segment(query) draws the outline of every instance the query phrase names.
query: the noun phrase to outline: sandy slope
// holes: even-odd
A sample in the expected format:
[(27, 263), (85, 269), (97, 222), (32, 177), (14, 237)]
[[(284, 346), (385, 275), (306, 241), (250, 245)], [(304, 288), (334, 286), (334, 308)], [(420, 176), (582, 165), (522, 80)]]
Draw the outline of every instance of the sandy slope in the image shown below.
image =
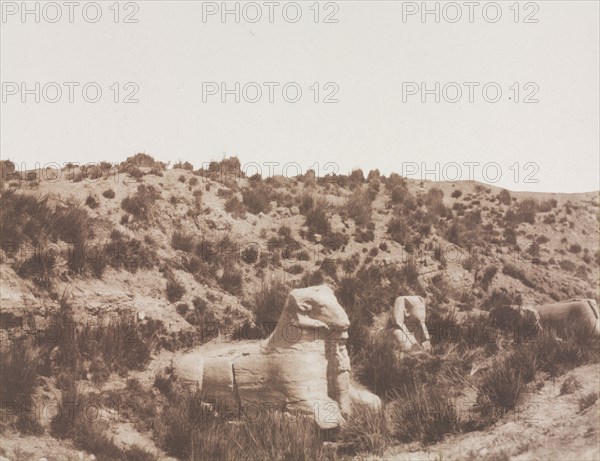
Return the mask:
[[(590, 407), (580, 412), (578, 400), (591, 392), (598, 392), (600, 385), (600, 365), (588, 365), (577, 369), (557, 379), (543, 382), (543, 387), (529, 394), (520, 407), (520, 412), (510, 412), (492, 427), (486, 430), (467, 433), (449, 437), (442, 442), (423, 448), (405, 446), (390, 448), (386, 453), (384, 458), (390, 460), (499, 460), (600, 460), (600, 405), (598, 400)], [(572, 374), (583, 386), (572, 394), (560, 396), (560, 388), (565, 379)]]

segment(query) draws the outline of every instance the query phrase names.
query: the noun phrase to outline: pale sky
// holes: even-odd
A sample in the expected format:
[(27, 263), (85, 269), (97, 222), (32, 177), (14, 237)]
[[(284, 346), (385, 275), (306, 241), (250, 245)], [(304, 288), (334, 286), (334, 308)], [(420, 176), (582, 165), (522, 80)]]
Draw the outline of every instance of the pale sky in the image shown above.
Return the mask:
[[(502, 17), (494, 24), (495, 6), (483, 1), (474, 7), (472, 24), (466, 2), (426, 2), (432, 11), (439, 3), (440, 22), (430, 13), (423, 22), (419, 11), (408, 16), (422, 2), (362, 1), (321, 2), (316, 24), (314, 2), (277, 2), (271, 24), (268, 2), (241, 2), (239, 24), (232, 13), (223, 22), (219, 11), (203, 20), (203, 14), (221, 8), (221, 2), (179, 1), (121, 2), (117, 24), (113, 2), (98, 2), (102, 16), (95, 24), (84, 19), (95, 20), (96, 7), (85, 1), (73, 9), (73, 23), (69, 22), (69, 6), (62, 2), (28, 2), (28, 8), (41, 10), (38, 24), (34, 12), (22, 18), (21, 2), (3, 2), (0, 38), (2, 101), (0, 135), (0, 154), (29, 168), (50, 163), (118, 161), (142, 151), (164, 161), (188, 160), (195, 165), (236, 154), (244, 164), (258, 163), (266, 177), (270, 162), (280, 162), (273, 171), (280, 174), (284, 165), (295, 161), (303, 171), (318, 164), (320, 173), (378, 169), (388, 175), (392, 170), (418, 179), (424, 167), (432, 172), (440, 161), (439, 174), (429, 173), (428, 179), (468, 179), (471, 170), (475, 179), (515, 190), (578, 192), (599, 190), (599, 86), (599, 1), (554, 1), (520, 2), (517, 24), (513, 1), (499, 2)], [(232, 93), (223, 104), (220, 93), (203, 97), (203, 82), (226, 82), (227, 88), (246, 87), (246, 95), (237, 104)], [(430, 90), (448, 85), (438, 104), (433, 93), (422, 103), (420, 94), (403, 96), (403, 89), (416, 89), (424, 81)], [(81, 88), (92, 81), (87, 96), (94, 99), (96, 86), (103, 90), (97, 103), (85, 102)], [(281, 88), (289, 82), (287, 96), (294, 99), (296, 87), (303, 92), (297, 103), (285, 101)], [(127, 104), (121, 100), (137, 87), (137, 103)], [(336, 89), (337, 103), (323, 103), (323, 99)], [(274, 102), (269, 102), (269, 88), (263, 82), (273, 82)], [(457, 85), (464, 92), (458, 102), (452, 103)], [(259, 101), (251, 104), (257, 86), (263, 90)], [(40, 103), (35, 103), (35, 83), (40, 83)], [(22, 84), (34, 91), (22, 100)], [(469, 102), (469, 87), (463, 83), (472, 82), (474, 102)], [(72, 82), (74, 102), (69, 102), (69, 86), (63, 82)], [(499, 102), (492, 103), (497, 87), (502, 93)], [(129, 13), (138, 23), (123, 23)], [(252, 23), (259, 7), (263, 17)], [(451, 23), (459, 10), (463, 17)], [(527, 96), (538, 103), (522, 102)], [(317, 86), (319, 103), (313, 102)], [(298, 10), (303, 16), (293, 23)], [(117, 87), (119, 102), (113, 102)], [(487, 86), (486, 101), (481, 88)]]

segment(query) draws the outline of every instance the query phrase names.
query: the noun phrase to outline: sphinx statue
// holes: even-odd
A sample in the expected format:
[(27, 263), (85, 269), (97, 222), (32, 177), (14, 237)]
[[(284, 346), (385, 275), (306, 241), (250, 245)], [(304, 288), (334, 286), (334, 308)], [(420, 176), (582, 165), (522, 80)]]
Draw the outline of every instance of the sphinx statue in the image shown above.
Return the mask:
[(346, 343), (350, 323), (347, 315), (335, 296), (332, 289), (325, 285), (295, 289), (290, 292), (278, 322), (270, 336), (264, 341), (214, 342), (205, 344), (177, 356), (173, 361), (173, 373), (176, 379), (194, 387), (210, 400), (217, 401), (241, 413), (250, 408), (255, 411), (265, 408), (277, 409), (291, 413), (312, 417), (321, 428), (333, 428), (343, 424), (355, 405), (364, 404), (375, 409), (380, 408), (381, 403), (378, 397), (362, 388), (351, 380), (351, 370)]

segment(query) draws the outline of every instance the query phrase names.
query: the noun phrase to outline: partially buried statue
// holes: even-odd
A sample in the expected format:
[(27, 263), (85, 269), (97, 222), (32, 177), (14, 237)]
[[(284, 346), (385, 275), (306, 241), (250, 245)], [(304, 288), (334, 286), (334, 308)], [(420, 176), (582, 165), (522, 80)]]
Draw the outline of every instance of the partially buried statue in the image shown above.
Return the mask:
[(352, 413), (354, 405), (361, 403), (377, 410), (381, 405), (380, 398), (350, 381), (350, 363), (346, 346), (347, 332), (350, 322), (330, 287), (323, 285), (313, 287), (295, 289), (291, 291), (273, 333), (265, 341), (247, 341), (206, 344), (178, 356), (173, 362), (173, 373), (177, 379), (195, 387), (209, 400), (216, 401), (240, 412), (251, 409), (255, 412), (267, 407), (313, 417), (321, 428), (332, 428), (344, 423), (344, 418)]
[(426, 307), (424, 299), (419, 296), (401, 296), (396, 299), (393, 307), (389, 315), (385, 329), (391, 336), (395, 345), (405, 352), (412, 351), (429, 351), (431, 347), (429, 333), (426, 324)]

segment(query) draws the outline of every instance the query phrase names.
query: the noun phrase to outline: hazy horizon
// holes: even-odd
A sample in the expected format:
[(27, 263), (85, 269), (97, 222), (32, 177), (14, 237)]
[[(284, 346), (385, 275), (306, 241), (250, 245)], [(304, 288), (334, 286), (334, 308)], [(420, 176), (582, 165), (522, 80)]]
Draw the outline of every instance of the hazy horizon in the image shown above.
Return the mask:
[[(439, 5), (441, 20), (409, 10), (422, 2), (347, 1), (319, 3), (318, 19), (312, 3), (300, 3), (302, 18), (291, 23), (292, 8), (284, 19), (278, 9), (269, 23), (265, 2), (257, 2), (263, 15), (256, 23), (249, 3), (228, 2), (230, 9), (240, 8), (240, 18), (219, 15), (220, 2), (123, 2), (117, 18), (109, 3), (102, 4), (101, 19), (91, 24), (76, 10), (71, 24), (66, 6), (55, 24), (56, 11), (40, 9), (40, 23), (5, 6), (22, 2), (2, 2), (0, 77), (2, 84), (0, 155), (32, 169), (34, 163), (117, 162), (142, 151), (162, 161), (188, 160), (197, 168), (204, 162), (237, 155), (243, 163), (256, 162), (266, 171), (270, 162), (298, 163), (302, 173), (318, 163), (321, 176), (329, 172), (348, 173), (355, 168), (378, 169), (384, 174), (429, 171), (428, 179), (468, 179), (471, 170), (475, 180), (512, 190), (543, 192), (588, 192), (600, 190), (599, 128), (600, 122), (599, 63), (600, 47), (598, 37), (600, 3), (583, 1), (521, 2), (518, 16), (509, 3), (501, 3), (501, 19), (491, 23), (492, 8), (485, 18), (476, 10), (470, 23), (462, 1), (461, 19), (454, 23), (446, 2)], [(91, 82), (103, 92), (96, 103), (85, 101), (81, 89)], [(291, 83), (303, 92), (297, 103), (285, 99), (281, 88)], [(220, 83), (226, 91), (240, 84), (240, 103), (230, 93), (223, 104)], [(490, 99), (498, 88), (503, 96), (493, 103), (481, 94), (483, 86), (491, 84)], [(421, 82), (430, 90), (439, 82), (437, 95), (414, 94)], [(22, 100), (21, 88), (35, 92), (39, 83), (40, 103), (32, 93)], [(66, 83), (73, 85), (74, 102), (69, 102)], [(274, 102), (268, 102), (269, 83), (273, 87)], [(473, 103), (466, 98), (473, 82)], [(432, 8), (439, 2), (426, 2)]]

